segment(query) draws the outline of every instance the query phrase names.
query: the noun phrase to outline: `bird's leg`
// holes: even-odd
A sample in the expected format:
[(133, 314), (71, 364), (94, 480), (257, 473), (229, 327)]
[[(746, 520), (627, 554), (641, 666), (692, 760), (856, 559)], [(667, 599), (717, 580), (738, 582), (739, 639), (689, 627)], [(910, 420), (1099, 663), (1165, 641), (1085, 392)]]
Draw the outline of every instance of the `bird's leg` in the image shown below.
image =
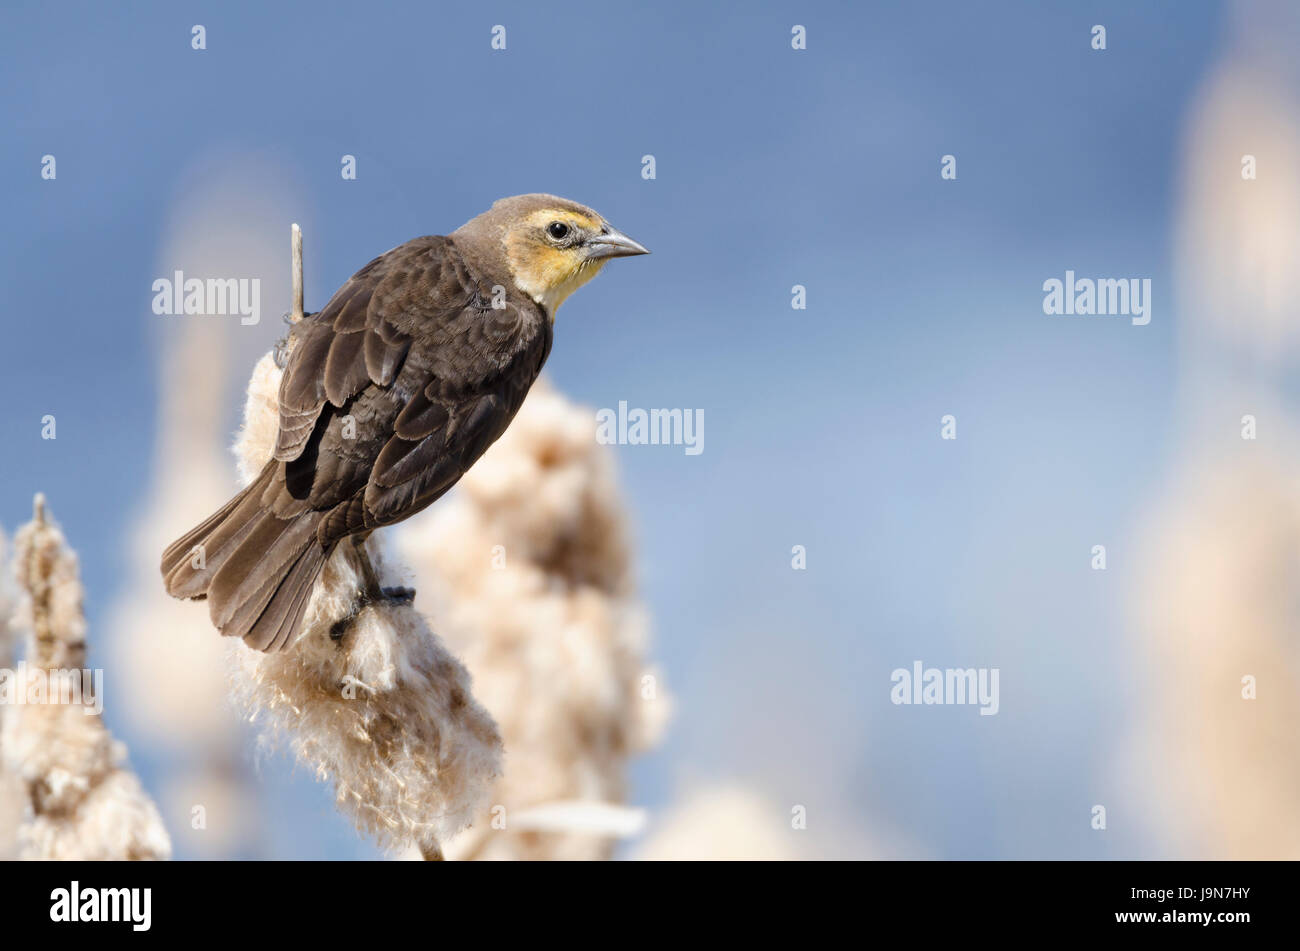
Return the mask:
[(328, 634), (333, 641), (341, 641), (346, 635), (351, 626), (366, 606), (385, 599), (385, 593), (379, 581), (378, 575), (365, 547), (366, 536), (358, 534), (351, 537), (351, 552), (349, 558), (359, 575), (359, 583), (352, 606), (346, 615), (333, 623)]
[(365, 536), (355, 535), (353, 541), (357, 562), (362, 575), (363, 587), (361, 594), (361, 605), (378, 601), (386, 601), (400, 603), (411, 603), (415, 598), (415, 589), (401, 586), (383, 587), (365, 548)]
[(360, 606), (383, 599), (383, 590), (373, 564), (370, 559), (365, 547), (366, 536), (358, 534), (352, 537), (354, 556), (361, 575), (362, 587), (359, 593), (359, 602)]

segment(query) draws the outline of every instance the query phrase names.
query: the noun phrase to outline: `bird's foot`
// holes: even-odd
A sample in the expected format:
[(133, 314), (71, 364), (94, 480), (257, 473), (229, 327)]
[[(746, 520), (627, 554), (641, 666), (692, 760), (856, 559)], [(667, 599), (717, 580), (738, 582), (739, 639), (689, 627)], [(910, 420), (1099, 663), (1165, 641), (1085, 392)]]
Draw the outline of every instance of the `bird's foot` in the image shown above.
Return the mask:
[[(291, 332), (287, 332), (275, 344), (272, 351), (274, 362), (279, 369), (284, 370), (287, 366), (290, 354)], [(287, 321), (289, 315), (285, 315)]]
[(353, 612), (344, 617), (337, 620), (332, 624), (329, 630), (329, 636), (332, 641), (339, 642), (344, 638), (357, 616), (358, 612)]
[(415, 589), (402, 586), (394, 586), (381, 588), (381, 594), (383, 599), (391, 603), (400, 604), (409, 604), (414, 601), (416, 593)]
[(331, 640), (341, 641), (364, 608), (372, 604), (408, 605), (413, 603), (416, 595), (415, 589), (403, 586), (380, 587), (378, 595), (362, 590), (357, 592), (355, 606), (349, 614), (335, 622), (330, 629)]
[(365, 608), (373, 604), (406, 605), (413, 603), (416, 593), (415, 589), (403, 586), (381, 586), (378, 574), (365, 549), (363, 537), (353, 538), (355, 564), (359, 577), (352, 608), (347, 615), (334, 623), (329, 631), (332, 640), (341, 641), (357, 618)]

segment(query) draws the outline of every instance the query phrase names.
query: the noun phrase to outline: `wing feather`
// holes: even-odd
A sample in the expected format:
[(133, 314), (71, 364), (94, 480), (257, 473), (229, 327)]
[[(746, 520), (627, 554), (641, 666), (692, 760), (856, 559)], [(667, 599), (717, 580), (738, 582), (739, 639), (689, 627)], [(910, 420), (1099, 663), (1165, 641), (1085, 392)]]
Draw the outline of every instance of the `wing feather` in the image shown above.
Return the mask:
[(322, 544), (403, 519), (445, 493), (507, 427), (550, 350), (550, 326), (545, 314), (528, 300), (512, 301), (509, 316), (488, 309), (492, 283), (475, 279), (449, 238), (416, 239), (370, 262), (343, 286), (322, 310), (299, 323), (279, 394), (280, 426), (275, 457), (284, 464), (267, 504), (287, 516), (310, 509), (327, 513), (316, 530)]

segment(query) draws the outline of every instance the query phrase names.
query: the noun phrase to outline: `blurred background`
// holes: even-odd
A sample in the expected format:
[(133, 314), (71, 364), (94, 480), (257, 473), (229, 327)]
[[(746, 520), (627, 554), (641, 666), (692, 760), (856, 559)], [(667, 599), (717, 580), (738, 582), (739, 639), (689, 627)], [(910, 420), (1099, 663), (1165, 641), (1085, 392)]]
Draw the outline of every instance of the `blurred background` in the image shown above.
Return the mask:
[[(308, 310), (372, 257), (416, 235), (448, 232), (504, 195), (545, 190), (591, 205), (655, 254), (615, 265), (563, 307), (547, 372), (553, 388), (581, 406), (703, 409), (703, 453), (672, 446), (610, 446), (649, 640), (639, 649), (671, 695), (672, 717), (625, 767), (625, 800), (649, 819), (615, 848), (616, 857), (1277, 858), (1300, 855), (1300, 599), (1298, 324), (1300, 221), (1300, 9), (1288, 1), (1025, 3), (563, 5), (299, 4), (7, 4), (1, 34), (0, 271), (5, 301), (0, 525), (12, 533), (42, 490), (82, 559), (93, 661), (107, 669), (106, 719), (168, 821), (177, 857), (368, 858), (381, 854), (334, 812), (330, 792), (282, 755), (264, 752), (226, 703), (220, 648), (201, 607), (167, 602), (156, 574), (160, 548), (235, 490), (231, 444), (252, 365), (281, 336), (289, 299), (288, 224), (304, 227)], [(1043, 281), (1078, 276), (1151, 279), (1151, 323), (1043, 315)], [(152, 282), (173, 274), (261, 279), (261, 319), (154, 315)], [(1000, 710), (891, 704), (891, 671), (924, 665), (1000, 669)], [(195, 801), (212, 804), (208, 830), (194, 832), (185, 817)], [(418, 551), (421, 524), (410, 524), (401, 551)], [(957, 418), (957, 439), (939, 438), (946, 414)], [(956, 157), (956, 179), (940, 178), (942, 156)], [(1242, 699), (1242, 677), (1257, 677), (1257, 699)], [(807, 309), (792, 309), (792, 286), (806, 287)], [(44, 416), (57, 418), (57, 439), (41, 439)]]

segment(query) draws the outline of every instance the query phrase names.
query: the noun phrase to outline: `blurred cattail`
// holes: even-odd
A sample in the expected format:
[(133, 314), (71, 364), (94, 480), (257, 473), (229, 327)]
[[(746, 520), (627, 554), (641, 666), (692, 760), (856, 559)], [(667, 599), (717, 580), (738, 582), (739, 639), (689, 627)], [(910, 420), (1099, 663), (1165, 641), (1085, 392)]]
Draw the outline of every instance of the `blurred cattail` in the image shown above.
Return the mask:
[[(380, 580), (395, 585), (370, 549), (363, 556), (345, 544), (328, 560), (314, 591), (297, 641), (282, 653), (264, 654), (233, 644), (238, 663), (234, 686), (253, 720), (272, 727), (319, 779), (333, 783), (338, 807), (385, 848), (418, 847), (425, 858), (441, 858), (441, 843), (465, 827), (482, 806), (500, 769), (501, 743), (494, 721), (472, 697), (467, 670), (449, 653), (410, 602), (357, 603), (363, 589), (361, 557), (369, 557)], [(236, 449), (246, 481), (259, 471), (272, 454), (277, 426), (277, 398), (281, 373), (270, 353), (257, 366), (250, 382), (244, 424)]]
[(1150, 521), (1138, 564), (1145, 566), (1133, 602), (1158, 676), (1151, 678), (1138, 769), (1162, 833), (1188, 858), (1275, 860), (1300, 858), (1300, 754), (1294, 741), (1300, 716), (1300, 653), (1297, 648), (1294, 576), (1300, 561), (1300, 503), (1295, 492), (1297, 466), (1269, 457), (1228, 465), (1204, 460), (1199, 472), (1185, 474)]
[(25, 596), (21, 623), (29, 632), (26, 655), (14, 683), (15, 695), (4, 714), (2, 749), (6, 769), (20, 779), (27, 800), (25, 814), (17, 835), (19, 855), (24, 858), (109, 860), (170, 858), (171, 844), (157, 810), (126, 765), (126, 749), (112, 738), (102, 722), (102, 671), (87, 670), (83, 594), (76, 557), (45, 511), (43, 497), (37, 496), (34, 520), (21, 529), (15, 539), (15, 567), (18, 584)]
[[(248, 367), (266, 347), (259, 327), (233, 332), (228, 320), (192, 316), (151, 322), (149, 329), (156, 341), (156, 413), (149, 481), (128, 521), (131, 527), (123, 542), (124, 583), (107, 609), (103, 642), (117, 689), (114, 716), (129, 730), (138, 748), (151, 751), (158, 803), (171, 831), (178, 856), (202, 858), (265, 857), (270, 839), (264, 827), (273, 820), (247, 750), (250, 732), (230, 703), (227, 645), (213, 632), (206, 603), (180, 602), (168, 596), (158, 574), (158, 556), (167, 544), (222, 505), (238, 487), (229, 452), (235, 404), (244, 397)], [(259, 159), (201, 157), (185, 174), (184, 186), (176, 189), (155, 263), (157, 273), (185, 272), (261, 276), (265, 292), (261, 306), (271, 314), (289, 297), (272, 278), (281, 274), (280, 222), (299, 202), (291, 179)]]
[[(176, 834), (177, 851), (208, 858), (223, 858), (255, 852), (259, 813), (242, 753), (242, 726), (229, 701), (227, 664), (222, 640), (213, 635), (206, 607), (170, 599), (158, 578), (157, 555), (183, 524), (195, 523), (226, 500), (235, 484), (225, 443), (228, 426), (219, 408), (225, 403), (222, 376), (231, 359), (214, 323), (192, 322), (180, 325), (165, 345), (159, 383), (162, 396), (152, 480), (126, 543), (127, 581), (107, 612), (109, 662), (126, 701), (121, 711), (133, 731), (164, 754), (159, 804)], [(200, 807), (205, 820), (196, 828), (191, 816)]]
[[(0, 703), (0, 861), (14, 858), (17, 850), (17, 831), (25, 810), (25, 793), (19, 778), (5, 767), (3, 751), (3, 726), (7, 705)], [(15, 655), (14, 631), (10, 622), (13, 607), (8, 570), (0, 570), (0, 670), (11, 676)], [(0, 530), (0, 569), (8, 566), (7, 542), (4, 533)]]
[[(12, 667), (15, 657), (16, 637), (11, 621), (14, 606), (9, 574), (0, 570), (0, 670)], [(8, 542), (3, 530), (0, 530), (0, 566), (8, 565)]]
[(1132, 614), (1144, 638), (1151, 674), (1143, 683), (1144, 714), (1132, 745), (1129, 782), (1145, 799), (1159, 835), (1180, 858), (1291, 859), (1300, 857), (1300, 752), (1294, 739), (1300, 715), (1300, 645), (1296, 627), (1295, 570), (1300, 561), (1300, 460), (1293, 451), (1300, 438), (1292, 385), (1300, 358), (1295, 301), (1300, 289), (1300, 188), (1292, 171), (1300, 161), (1300, 101), (1295, 92), (1299, 73), (1292, 40), (1300, 15), (1294, 4), (1279, 2), (1236, 3), (1227, 13), (1233, 32), (1224, 55), (1195, 98), (1187, 125), (1179, 197), (1176, 268), (1179, 305), (1180, 385), (1175, 417), (1181, 423), (1168, 482), (1161, 486), (1138, 540)]
[(807, 850), (798, 847), (807, 838), (791, 830), (783, 810), (752, 789), (732, 784), (700, 787), (686, 795), (664, 815), (658, 818), (646, 841), (638, 847), (636, 858), (650, 861), (743, 861), (794, 860), (807, 856)]
[(624, 503), (619, 494), (610, 451), (597, 444), (594, 412), (578, 408), (540, 380), (505, 434), (463, 478), (454, 493), (396, 529), (399, 551), (415, 568), (415, 583), (422, 595), (435, 595), (440, 626), (473, 675), (480, 697), (502, 727), (507, 753), (505, 773), (473, 828), (448, 845), (449, 858), (597, 859), (610, 857), (615, 837), (635, 833), (643, 823), (639, 811), (625, 808), (627, 760), (656, 743), (670, 706), (658, 673), (646, 662), (647, 620), (635, 596)]

